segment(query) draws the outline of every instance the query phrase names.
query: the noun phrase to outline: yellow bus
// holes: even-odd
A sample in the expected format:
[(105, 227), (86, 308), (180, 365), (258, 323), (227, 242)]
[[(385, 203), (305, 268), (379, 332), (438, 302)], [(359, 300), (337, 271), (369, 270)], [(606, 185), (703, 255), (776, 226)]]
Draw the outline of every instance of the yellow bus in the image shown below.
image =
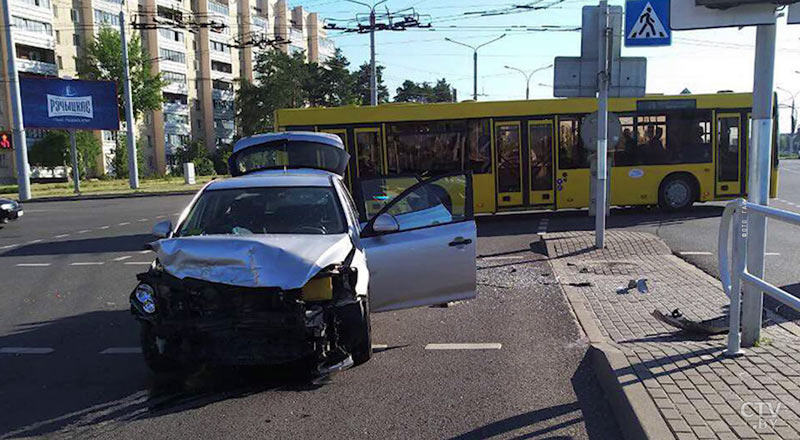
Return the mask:
[[(276, 129), (329, 132), (340, 136), (352, 158), (346, 176), (347, 182), (394, 175), (433, 175), (470, 170), (473, 176), (473, 200), (475, 213), (494, 213), (513, 210), (587, 208), (590, 202), (590, 152), (584, 147), (580, 133), (583, 118), (596, 110), (596, 100), (588, 98), (422, 104), (390, 104), (373, 107), (283, 109), (276, 112)], [(619, 117), (622, 132), (618, 143), (610, 146), (610, 203), (615, 206), (658, 205), (667, 210), (683, 209), (695, 203), (729, 199), (745, 195), (752, 95), (733, 93), (708, 94), (609, 99), (609, 110)], [(772, 193), (775, 198), (777, 187), (777, 155), (774, 148)], [(777, 115), (775, 111), (773, 140), (777, 138)]]

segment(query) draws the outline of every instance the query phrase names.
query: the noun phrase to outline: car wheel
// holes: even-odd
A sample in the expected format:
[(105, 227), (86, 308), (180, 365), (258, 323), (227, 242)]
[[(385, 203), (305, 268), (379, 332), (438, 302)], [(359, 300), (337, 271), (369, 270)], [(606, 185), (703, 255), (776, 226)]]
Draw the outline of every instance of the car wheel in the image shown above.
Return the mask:
[(695, 192), (693, 184), (688, 177), (679, 175), (669, 177), (662, 182), (659, 191), (659, 206), (666, 211), (675, 211), (687, 209), (694, 203), (695, 197)]
[(351, 349), (352, 357), (355, 365), (359, 365), (365, 363), (371, 358), (372, 352), (371, 327), (369, 304), (368, 297), (360, 301), (361, 315), (361, 319), (358, 326), (358, 333), (359, 337)]
[(156, 336), (150, 323), (142, 322), (140, 330), (140, 340), (143, 356), (146, 364), (153, 372), (160, 373), (167, 373), (180, 371), (183, 367), (179, 362), (159, 352), (156, 340)]

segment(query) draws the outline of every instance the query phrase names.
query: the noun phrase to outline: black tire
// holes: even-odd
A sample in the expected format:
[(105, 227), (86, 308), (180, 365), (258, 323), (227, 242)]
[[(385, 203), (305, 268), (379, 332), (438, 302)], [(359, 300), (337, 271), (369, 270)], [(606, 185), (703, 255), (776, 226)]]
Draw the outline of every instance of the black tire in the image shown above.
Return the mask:
[(140, 329), (140, 340), (143, 356), (146, 364), (154, 373), (172, 373), (181, 371), (183, 367), (181, 363), (159, 352), (156, 341), (156, 337), (153, 331), (151, 323), (146, 322), (142, 322)]
[(690, 177), (682, 175), (674, 175), (666, 178), (660, 185), (658, 202), (661, 209), (665, 211), (678, 211), (687, 209), (692, 206), (696, 198), (696, 193), (695, 184)]
[(371, 358), (372, 352), (371, 325), (369, 303), (368, 297), (360, 301), (361, 308), (361, 320), (357, 328), (359, 332), (360, 336), (351, 349), (351, 354), (355, 365), (359, 365), (365, 363)]

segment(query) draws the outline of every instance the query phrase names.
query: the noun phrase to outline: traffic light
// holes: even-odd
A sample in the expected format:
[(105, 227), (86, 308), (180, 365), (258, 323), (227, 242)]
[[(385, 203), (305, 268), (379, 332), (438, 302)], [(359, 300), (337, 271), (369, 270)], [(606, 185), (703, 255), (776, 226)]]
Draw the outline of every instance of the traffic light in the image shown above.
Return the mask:
[(7, 150), (13, 149), (12, 138), (11, 133), (7, 132), (0, 132), (0, 149), (9, 149)]

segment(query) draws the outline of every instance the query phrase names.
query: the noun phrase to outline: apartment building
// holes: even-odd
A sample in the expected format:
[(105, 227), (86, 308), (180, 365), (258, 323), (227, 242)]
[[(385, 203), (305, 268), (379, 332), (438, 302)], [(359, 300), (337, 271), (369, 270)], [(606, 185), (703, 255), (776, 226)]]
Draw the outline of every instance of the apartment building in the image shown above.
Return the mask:
[[(253, 80), (253, 70), (259, 47), (237, 45), (237, 41), (249, 40), (251, 36), (279, 37), (290, 42), (279, 47), (287, 53), (304, 50), (310, 61), (321, 62), (334, 54), (335, 46), (326, 36), (320, 17), (300, 6), (289, 8), (285, 0), (137, 0), (9, 0), (11, 6), (12, 28), (17, 55), (17, 67), (20, 73), (77, 78), (76, 60), (102, 26), (119, 28), (119, 11), (125, 11), (129, 22), (136, 20), (139, 29), (127, 32), (141, 36), (143, 47), (151, 55), (153, 72), (158, 72), (167, 83), (162, 90), (164, 101), (161, 109), (149, 112), (138, 119), (136, 129), (151, 173), (169, 173), (169, 165), (177, 165), (175, 155), (179, 148), (194, 139), (201, 139), (211, 152), (220, 145), (232, 143), (237, 130), (234, 120), (234, 99), (239, 77)], [(2, 59), (0, 97), (0, 131), (11, 130), (11, 121), (4, 31), (0, 37)], [(117, 132), (96, 132), (103, 145), (103, 155), (98, 160), (98, 171), (108, 174), (116, 142)], [(13, 151), (0, 149), (0, 182), (13, 181), (17, 173)], [(45, 134), (43, 130), (27, 129), (28, 149)], [(0, 27), (5, 25), (0, 14)]]

